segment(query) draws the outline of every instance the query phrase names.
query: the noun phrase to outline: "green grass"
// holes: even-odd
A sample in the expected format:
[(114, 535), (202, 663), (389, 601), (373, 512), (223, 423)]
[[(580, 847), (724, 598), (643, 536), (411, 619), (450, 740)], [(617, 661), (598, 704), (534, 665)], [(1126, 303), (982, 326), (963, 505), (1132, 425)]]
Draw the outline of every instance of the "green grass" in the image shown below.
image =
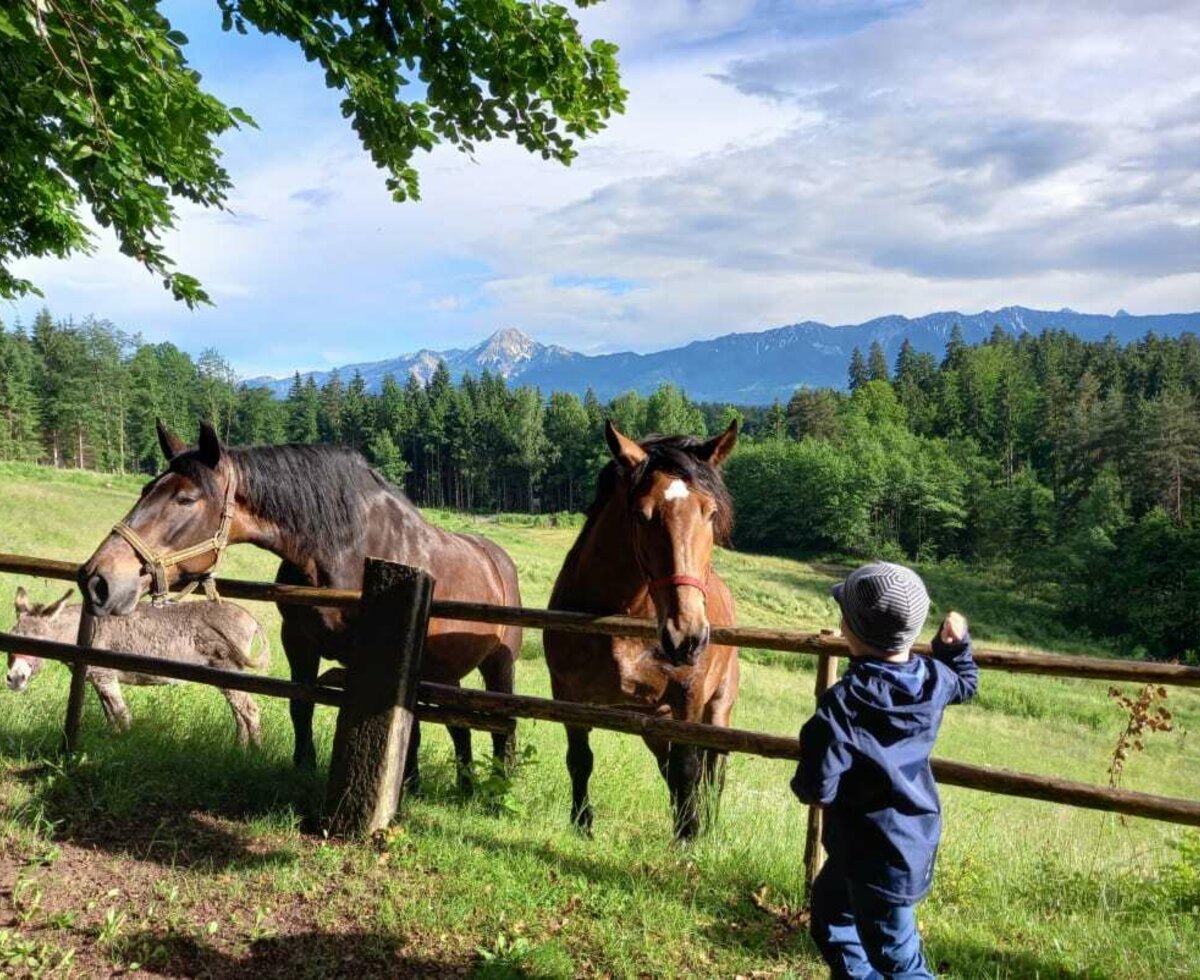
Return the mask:
[[(582, 840), (566, 826), (569, 792), (561, 727), (522, 723), (520, 738), (534, 753), (502, 798), (463, 802), (455, 790), (449, 739), (436, 729), (423, 741), (424, 790), (388, 834), (368, 844), (331, 843), (312, 831), (324, 781), (293, 772), (287, 705), (263, 698), (263, 751), (244, 755), (234, 748), (229, 710), (216, 691), (199, 688), (129, 690), (134, 728), (120, 737), (107, 732), (91, 697), (85, 715), (83, 758), (64, 768), (52, 762), (65, 702), (66, 670), (52, 664), (24, 697), (0, 692), (0, 875), (0, 974), (91, 976), (110, 968), (156, 975), (319, 977), (470, 974), (480, 976), (824, 976), (797, 916), (805, 901), (801, 864), (806, 811), (787, 792), (788, 764), (740, 756), (732, 758), (720, 821), (692, 847), (672, 846), (667, 793), (640, 741), (608, 732), (594, 734), (596, 837)], [(919, 914), (929, 953), (949, 977), (1187, 977), (1200, 975), (1200, 841), (1177, 827), (949, 788), (944, 790), (946, 828), (935, 888)], [(1099, 683), (987, 673), (975, 704), (948, 712), (937, 753), (944, 757), (1102, 783), (1122, 718)], [(0, 550), (80, 560), (133, 502), (138, 480), (0, 466)], [(837, 625), (829, 588), (835, 568), (725, 551), (716, 562), (735, 590), (741, 623), (812, 629)], [(937, 609), (960, 608), (971, 617), (976, 638), (989, 645), (1098, 652), (1054, 629), (1053, 616), (997, 578), (965, 567), (924, 568)], [(736, 725), (790, 735), (812, 708), (810, 658), (748, 652)], [(518, 562), (525, 604), (542, 607), (575, 528), (541, 526), (526, 518), (479, 519), (436, 512), (439, 524), (489, 535)], [(1152, 738), (1146, 752), (1131, 759), (1123, 783), (1130, 788), (1195, 798), (1200, 794), (1200, 750), (1187, 731), (1200, 724), (1200, 696), (1174, 689), (1169, 700), (1180, 730)], [(518, 671), (519, 691), (549, 695), (538, 633), (528, 632)], [(258, 580), (274, 577), (275, 559), (251, 548), (232, 549), (224, 573)], [(275, 608), (249, 603), (273, 638), (273, 674), (286, 675)], [(318, 708), (318, 752), (327, 760), (334, 713)], [(0, 576), (0, 606), (9, 610), (16, 577)], [(62, 594), (63, 582), (32, 583), (37, 598)]]

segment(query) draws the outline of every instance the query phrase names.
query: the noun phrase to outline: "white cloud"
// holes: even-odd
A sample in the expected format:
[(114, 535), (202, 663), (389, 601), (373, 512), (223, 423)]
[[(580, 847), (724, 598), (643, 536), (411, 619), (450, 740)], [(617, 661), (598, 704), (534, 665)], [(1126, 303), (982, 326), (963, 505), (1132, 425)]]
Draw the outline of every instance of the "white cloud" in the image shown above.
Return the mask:
[[(420, 347), (462, 345), (501, 325), (517, 325), (543, 339), (582, 349), (650, 349), (703, 336), (806, 319), (849, 322), (884, 313), (1026, 305), (1143, 312), (1200, 307), (1200, 114), (1200, 21), (1189, 4), (1082, 5), (873, 2), (610, 2), (579, 12), (586, 31), (622, 43), (629, 107), (568, 169), (545, 163), (504, 142), (482, 147), (476, 161), (443, 149), (422, 160), (423, 202), (395, 206), (313, 71), (286, 49), (256, 70), (208, 71), (216, 86), (258, 116), (264, 130), (237, 134), (227, 145), (236, 188), (232, 216), (187, 209), (169, 245), (183, 268), (201, 277), (220, 306), (188, 315), (108, 241), (95, 259), (27, 264), (25, 271), (47, 286), (56, 311), (99, 314), (187, 346), (217, 345), (248, 375), (381, 357)], [(320, 341), (336, 332), (337, 351)]]

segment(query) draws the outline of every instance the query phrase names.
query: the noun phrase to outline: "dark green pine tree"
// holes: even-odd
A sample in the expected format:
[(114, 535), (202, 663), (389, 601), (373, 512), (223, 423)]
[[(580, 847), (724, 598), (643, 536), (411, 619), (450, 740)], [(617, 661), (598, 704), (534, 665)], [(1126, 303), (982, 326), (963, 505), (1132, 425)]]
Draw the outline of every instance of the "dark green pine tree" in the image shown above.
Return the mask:
[(765, 420), (765, 434), (769, 439), (782, 440), (786, 437), (787, 429), (787, 417), (784, 407), (777, 398), (768, 411)]
[(370, 440), (374, 427), (372, 400), (368, 396), (366, 381), (360, 371), (355, 370), (350, 383), (345, 390), (342, 415), (344, 444), (356, 450), (363, 451)]
[(547, 454), (549, 467), (547, 477), (547, 509), (573, 511), (582, 505), (581, 492), (590, 482), (592, 461), (595, 451), (591, 441), (591, 426), (588, 411), (577, 396), (572, 393), (554, 392), (550, 397), (545, 413), (544, 428), (549, 445)]
[(233, 443), (240, 445), (278, 444), (287, 440), (287, 403), (275, 399), (268, 388), (260, 387), (251, 387), (244, 384), (238, 388), (233, 427)]
[(945, 356), (942, 365), (943, 369), (957, 370), (961, 368), (961, 363), (967, 349), (961, 325), (956, 322), (952, 327), (950, 337), (946, 346)]
[(788, 432), (798, 441), (809, 437), (822, 440), (833, 440), (838, 437), (840, 430), (838, 394), (829, 389), (798, 388), (794, 393), (788, 403), (786, 411)]
[(312, 375), (303, 380), (297, 371), (293, 378), (286, 401), (287, 412), (286, 429), (287, 440), (292, 443), (315, 443), (320, 441), (319, 417), (320, 413), (320, 394)]
[(858, 390), (870, 380), (866, 362), (859, 347), (855, 346), (852, 353), (849, 365), (848, 374), (849, 387), (852, 392)]
[(320, 441), (331, 444), (341, 444), (344, 440), (344, 387), (341, 381), (339, 372), (335, 369), (330, 374), (325, 384), (320, 387), (318, 425)]
[(878, 340), (873, 340), (869, 348), (867, 367), (868, 380), (889, 382), (889, 373), (886, 358), (882, 346)]
[(23, 328), (19, 325), (9, 334), (0, 323), (0, 460), (35, 461), (40, 457), (38, 406), (36, 386), (38, 373), (36, 354)]

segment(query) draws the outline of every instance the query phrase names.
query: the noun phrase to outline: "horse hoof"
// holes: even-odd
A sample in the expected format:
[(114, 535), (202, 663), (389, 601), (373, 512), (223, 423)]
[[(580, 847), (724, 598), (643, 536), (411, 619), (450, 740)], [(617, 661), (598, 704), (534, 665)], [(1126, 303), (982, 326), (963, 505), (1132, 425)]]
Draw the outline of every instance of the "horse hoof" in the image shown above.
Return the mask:
[(589, 840), (593, 838), (593, 812), (589, 806), (572, 815), (572, 824), (577, 833), (581, 836)]

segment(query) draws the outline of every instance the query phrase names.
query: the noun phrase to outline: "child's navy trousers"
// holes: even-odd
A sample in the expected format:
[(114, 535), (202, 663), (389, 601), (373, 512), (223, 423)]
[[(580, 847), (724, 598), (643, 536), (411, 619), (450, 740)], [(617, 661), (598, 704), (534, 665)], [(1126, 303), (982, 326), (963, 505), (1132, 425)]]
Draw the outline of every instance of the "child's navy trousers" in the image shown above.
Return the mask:
[(887, 903), (869, 889), (849, 880), (840, 862), (831, 856), (822, 869), (813, 887), (811, 897), (811, 933), (824, 958), (831, 968), (834, 980), (934, 980), (923, 955), (913, 907)]

